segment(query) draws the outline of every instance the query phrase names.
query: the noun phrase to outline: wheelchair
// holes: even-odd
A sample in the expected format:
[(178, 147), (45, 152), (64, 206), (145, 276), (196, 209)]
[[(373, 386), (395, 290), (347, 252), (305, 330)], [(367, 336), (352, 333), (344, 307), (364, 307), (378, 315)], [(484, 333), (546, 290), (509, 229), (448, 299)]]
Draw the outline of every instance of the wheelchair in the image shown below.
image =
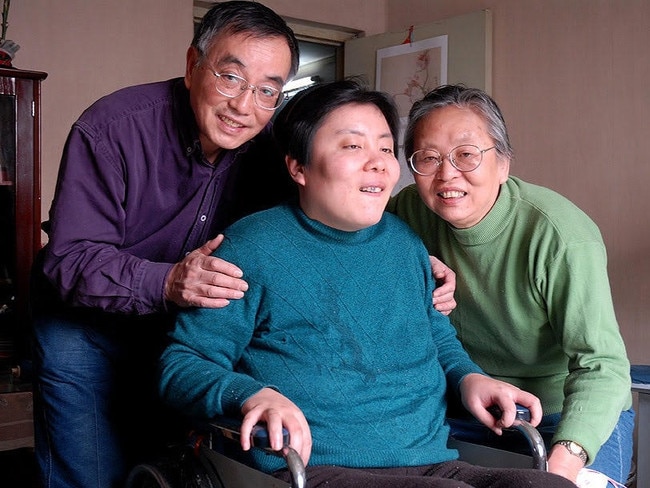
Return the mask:
[[(236, 453), (240, 439), (239, 421), (222, 416), (200, 426), (190, 434), (185, 445), (170, 448), (170, 455), (154, 464), (140, 464), (130, 471), (125, 488), (307, 488), (305, 468), (298, 453), (289, 446), (289, 433), (284, 431), (284, 448), (280, 451), (274, 451), (269, 448), (268, 433), (262, 424), (256, 425), (251, 434), (251, 444), (254, 449), (261, 449), (270, 455), (284, 458), (292, 479), (290, 485), (267, 474), (251, 468), (238, 459)], [(523, 407), (518, 407), (516, 421), (512, 428), (522, 434), (530, 447), (530, 455), (526, 455), (457, 440), (450, 438), (448, 446), (459, 450), (461, 460), (478, 465), (490, 467), (517, 467), (547, 470), (546, 449), (541, 435), (530, 423), (530, 412)], [(499, 411), (492, 411), (493, 415), (499, 417)]]

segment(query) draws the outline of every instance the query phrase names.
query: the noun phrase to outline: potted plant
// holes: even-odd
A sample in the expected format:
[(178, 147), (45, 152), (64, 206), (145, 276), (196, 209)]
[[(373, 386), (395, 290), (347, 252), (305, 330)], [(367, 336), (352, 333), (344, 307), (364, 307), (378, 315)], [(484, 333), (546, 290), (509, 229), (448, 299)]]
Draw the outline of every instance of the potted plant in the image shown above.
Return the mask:
[(11, 40), (6, 39), (6, 32), (8, 28), (8, 16), (11, 0), (3, 0), (2, 17), (0, 40), (0, 66), (12, 67), (11, 63), (16, 53), (20, 46), (18, 44)]

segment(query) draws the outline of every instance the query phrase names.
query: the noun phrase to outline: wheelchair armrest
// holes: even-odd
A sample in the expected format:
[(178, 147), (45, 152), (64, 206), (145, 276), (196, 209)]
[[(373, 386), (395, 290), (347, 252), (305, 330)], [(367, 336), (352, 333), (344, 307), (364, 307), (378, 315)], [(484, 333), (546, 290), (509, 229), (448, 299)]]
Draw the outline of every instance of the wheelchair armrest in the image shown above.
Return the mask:
[[(521, 405), (517, 404), (517, 409), (514, 423), (511, 427), (521, 432), (526, 439), (532, 451), (533, 463), (534, 469), (547, 470), (547, 457), (546, 448), (542, 437), (538, 430), (530, 424), (531, 414), (529, 409)], [(498, 406), (494, 405), (488, 409), (495, 418), (500, 418), (502, 412)]]
[[(279, 451), (274, 451), (270, 446), (268, 431), (265, 425), (260, 423), (254, 426), (251, 432), (250, 438), (251, 446), (261, 449), (271, 454), (284, 458), (292, 478), (292, 488), (302, 488), (306, 487), (306, 476), (305, 467), (300, 456), (294, 449), (289, 446), (290, 436), (288, 431), (283, 428), (283, 448)], [(210, 421), (207, 425), (209, 432), (216, 433), (239, 443), (241, 439), (241, 419), (223, 416), (217, 416)]]
[[(515, 421), (522, 421), (530, 422), (531, 418), (530, 410), (526, 407), (520, 404), (516, 404), (516, 410)], [(500, 418), (502, 414), (501, 408), (497, 405), (493, 405), (487, 409), (496, 419)]]
[[(219, 416), (214, 418), (208, 423), (209, 429), (217, 432), (225, 437), (235, 441), (240, 442), (241, 438), (241, 420), (229, 417)], [(250, 440), (251, 446), (273, 452), (271, 448), (267, 429), (265, 425), (261, 424), (256, 424), (251, 431)], [(290, 439), (289, 432), (283, 427), (283, 445), (288, 446)]]
[[(521, 405), (517, 405), (517, 409), (514, 424), (508, 429), (516, 430), (522, 434), (526, 440), (531, 451), (531, 455), (534, 469), (547, 470), (547, 454), (544, 441), (538, 430), (530, 424), (531, 415), (529, 409)], [(498, 406), (494, 405), (487, 409), (496, 418), (500, 418), (502, 413)], [(464, 411), (462, 418), (474, 422), (478, 425), (483, 425), (478, 421), (468, 412)], [(464, 441), (467, 443), (472, 441)], [(482, 426), (486, 429), (488, 427)]]
[(513, 427), (522, 433), (527, 440), (531, 449), (533, 460), (533, 468), (546, 471), (548, 468), (546, 448), (542, 437), (538, 430), (527, 421), (519, 419)]

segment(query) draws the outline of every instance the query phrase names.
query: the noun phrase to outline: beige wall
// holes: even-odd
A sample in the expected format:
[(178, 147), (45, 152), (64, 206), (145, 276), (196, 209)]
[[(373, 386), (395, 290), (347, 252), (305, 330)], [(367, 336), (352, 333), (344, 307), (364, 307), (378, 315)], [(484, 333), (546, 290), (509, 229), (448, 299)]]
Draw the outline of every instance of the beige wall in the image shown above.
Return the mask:
[[(85, 108), (96, 99), (121, 87), (137, 83), (159, 80), (183, 75), (186, 51), (191, 41), (193, 32), (193, 0), (15, 0), (11, 5), (7, 38), (15, 41), (21, 46), (12, 64), (18, 68), (47, 72), (48, 76), (43, 84), (42, 123), (43, 166), (42, 171), (42, 217), (46, 218), (54, 192), (56, 178), (61, 152), (70, 126)], [(383, 31), (385, 23), (385, 0), (376, 0), (348, 5), (348, 0), (310, 1), (277, 0), (264, 3), (283, 15), (353, 28), (367, 32), (376, 33)]]
[[(308, 20), (331, 25), (344, 27), (362, 31), (369, 35), (385, 32), (388, 18), (387, 9), (390, 0), (263, 0), (263, 3), (273, 9), (281, 15), (287, 17)], [(408, 3), (409, 0), (402, 0), (402, 3)]]
[(180, 76), (184, 71), (185, 52), (192, 39), (192, 0), (14, 0), (11, 4), (7, 37), (21, 45), (13, 62), (14, 67), (47, 72), (48, 76), (42, 85), (42, 218), (46, 218), (53, 195), (61, 152), (70, 126), (85, 108), (96, 99), (118, 88), (132, 84)]
[[(422, 24), (488, 7), (492, 12), (494, 32), (493, 57), (493, 95), (501, 105), (509, 125), (516, 154), (513, 173), (561, 192), (583, 208), (600, 226), (609, 249), (611, 282), (620, 325), (633, 363), (650, 363), (650, 330), (646, 325), (650, 310), (650, 205), (646, 196), (650, 182), (650, 125), (645, 114), (650, 112), (650, 56), (646, 53), (650, 42), (650, 3), (645, 0), (360, 0), (354, 3), (347, 0), (266, 0), (266, 4), (283, 15), (362, 30), (368, 35), (384, 32), (405, 32), (411, 24)], [(93, 99), (124, 85), (176, 76), (183, 72), (185, 50), (192, 36), (192, 0), (56, 0), (22, 0), (12, 2), (8, 37), (21, 45), (14, 63), (17, 67), (49, 72), (43, 86), (43, 208), (45, 213), (51, 201), (60, 153), (70, 124)]]

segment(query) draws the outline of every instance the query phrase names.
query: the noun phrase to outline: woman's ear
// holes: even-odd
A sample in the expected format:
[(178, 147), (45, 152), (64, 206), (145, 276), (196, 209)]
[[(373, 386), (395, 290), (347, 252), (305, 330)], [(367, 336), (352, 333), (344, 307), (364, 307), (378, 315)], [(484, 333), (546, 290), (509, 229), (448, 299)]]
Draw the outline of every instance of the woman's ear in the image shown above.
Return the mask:
[(499, 180), (500, 184), (505, 183), (508, 179), (509, 175), (510, 163), (510, 158), (506, 159), (501, 159), (497, 162), (498, 164)]
[(300, 186), (304, 186), (305, 184), (304, 166), (297, 161), (296, 159), (289, 156), (285, 156), (285, 162), (289, 173), (292, 179)]

